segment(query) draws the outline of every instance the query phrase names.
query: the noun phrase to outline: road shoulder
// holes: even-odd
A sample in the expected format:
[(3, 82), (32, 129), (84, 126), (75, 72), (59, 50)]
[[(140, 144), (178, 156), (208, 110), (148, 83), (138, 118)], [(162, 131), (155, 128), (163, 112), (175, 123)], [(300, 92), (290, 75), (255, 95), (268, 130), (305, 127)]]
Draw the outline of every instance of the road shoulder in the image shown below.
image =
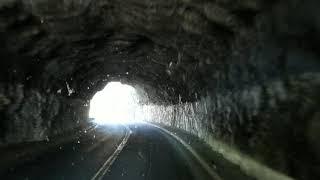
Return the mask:
[(242, 180), (251, 180), (256, 179), (246, 175), (245, 173), (241, 171), (240, 167), (234, 164), (227, 160), (220, 154), (212, 150), (210, 146), (208, 145), (203, 141), (197, 137), (183, 130), (159, 124), (150, 124), (161, 128), (162, 129), (169, 132), (170, 134), (179, 138), (182, 143), (190, 147), (194, 152), (201, 160), (208, 167), (211, 172), (216, 172), (218, 176), (223, 177), (222, 179), (227, 180), (235, 180), (233, 179)]

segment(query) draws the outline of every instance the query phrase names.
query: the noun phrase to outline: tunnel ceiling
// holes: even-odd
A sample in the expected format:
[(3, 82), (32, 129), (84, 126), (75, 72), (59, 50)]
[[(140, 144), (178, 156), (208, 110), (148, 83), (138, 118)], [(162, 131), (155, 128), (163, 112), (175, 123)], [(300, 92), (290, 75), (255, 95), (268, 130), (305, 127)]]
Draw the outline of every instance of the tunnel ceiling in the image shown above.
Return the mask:
[(230, 61), (246, 62), (250, 55), (250, 51), (259, 51), (259, 44), (266, 39), (276, 39), (286, 42), (289, 38), (302, 39), (301, 44), (312, 44), (313, 38), (306, 38), (306, 34), (316, 33), (319, 29), (312, 13), (306, 14), (301, 18), (302, 13), (308, 8), (312, 7), (312, 0), (302, 6), (297, 2), (293, 1), (280, 3), (276, 1), (250, 0), (218, 0), (214, 1), (202, 0), (113, 0), (34, 0), (30, 1), (6, 0), (0, 2), (0, 39), (2, 43), (1, 54), (2, 59), (11, 59), (1, 61), (1, 77), (3, 82), (7, 81), (21, 83), (26, 87), (39, 89), (43, 92), (61, 92), (62, 95), (89, 99), (109, 81), (121, 81), (136, 87), (140, 93), (144, 92), (151, 102), (164, 103), (175, 103), (179, 101), (191, 101), (220, 86), (214, 79), (225, 79), (233, 84), (237, 83), (215, 72), (222, 69), (228, 71)]
[[(179, 98), (183, 100), (192, 100), (208, 85), (204, 77), (209, 69), (216, 68), (230, 56), (232, 45), (245, 29), (251, 28), (253, 19), (262, 9), (262, 1), (258, 0), (229, 1), (225, 0), (214, 1), (180, 0), (171, 1), (155, 0), (151, 1), (147, 0), (84, 0), (80, 1), (70, 0), (58, 0), (54, 1), (44, 0), (23, 1), (13, 0), (0, 2), (0, 29), (2, 46), (1, 53), (4, 60), (7, 56), (11, 61), (1, 61), (2, 77), (4, 81), (15, 81), (31, 88), (39, 88), (44, 92), (52, 92), (59, 91), (63, 94), (75, 97), (89, 98), (109, 81), (118, 80), (130, 84), (147, 93), (149, 100), (156, 102), (176, 102)], [(73, 90), (73, 94), (68, 93), (68, 87)]]

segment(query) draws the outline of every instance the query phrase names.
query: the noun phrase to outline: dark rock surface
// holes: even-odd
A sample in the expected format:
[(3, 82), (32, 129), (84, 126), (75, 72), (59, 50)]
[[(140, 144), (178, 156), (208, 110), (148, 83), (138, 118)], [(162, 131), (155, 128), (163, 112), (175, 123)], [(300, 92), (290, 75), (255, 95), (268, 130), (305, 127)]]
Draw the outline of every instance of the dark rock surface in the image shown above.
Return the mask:
[[(23, 1), (19, 0), (2, 0), (0, 4), (0, 118), (0, 142), (5, 143), (40, 140), (52, 135), (77, 126), (86, 120), (89, 101), (93, 95), (111, 81), (121, 81), (137, 88), (142, 97), (143, 103), (152, 103), (176, 113), (169, 123), (176, 127), (177, 123), (187, 124), (182, 120), (189, 113), (188, 117), (201, 117), (190, 120), (191, 124), (199, 124), (202, 131), (237, 147), (243, 151), (275, 168), (300, 179), (317, 179), (319, 171), (320, 146), (318, 141), (319, 137), (320, 74), (319, 47), (320, 15), (317, 10), (320, 5), (318, 0), (288, 0), (284, 1), (244, 0), (233, 1), (229, 0), (124, 0), (58, 0), (54, 1), (44, 0)], [(188, 108), (198, 105), (196, 114), (190, 113)]]
[(72, 99), (67, 98), (54, 93), (41, 93), (36, 89), (26, 89), (23, 84), (0, 84), (0, 90), (2, 95), (1, 100), (1, 141), (4, 143), (13, 143), (29, 141), (35, 141), (44, 140), (51, 136), (64, 132), (79, 126), (86, 122), (82, 120), (87, 119), (87, 108), (84, 101), (76, 98)]

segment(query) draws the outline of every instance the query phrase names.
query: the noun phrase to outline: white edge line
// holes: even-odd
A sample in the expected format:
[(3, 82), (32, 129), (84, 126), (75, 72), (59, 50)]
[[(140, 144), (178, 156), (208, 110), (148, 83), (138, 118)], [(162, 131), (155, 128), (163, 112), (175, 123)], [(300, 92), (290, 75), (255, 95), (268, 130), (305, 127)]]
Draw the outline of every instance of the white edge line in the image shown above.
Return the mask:
[(175, 139), (179, 142), (197, 159), (200, 164), (208, 173), (212, 178), (213, 179), (218, 180), (222, 180), (222, 178), (216, 173), (213, 170), (201, 157), (194, 149), (180, 138), (171, 132), (163, 128), (153, 124), (149, 123), (146, 123), (161, 130), (175, 138)]
[(92, 180), (101, 180), (104, 176), (115, 160), (122, 150), (126, 144), (131, 134), (131, 130), (126, 126), (124, 126), (126, 129), (127, 130), (125, 136), (122, 141), (118, 146), (116, 150), (114, 152), (101, 167), (97, 172), (91, 179)]

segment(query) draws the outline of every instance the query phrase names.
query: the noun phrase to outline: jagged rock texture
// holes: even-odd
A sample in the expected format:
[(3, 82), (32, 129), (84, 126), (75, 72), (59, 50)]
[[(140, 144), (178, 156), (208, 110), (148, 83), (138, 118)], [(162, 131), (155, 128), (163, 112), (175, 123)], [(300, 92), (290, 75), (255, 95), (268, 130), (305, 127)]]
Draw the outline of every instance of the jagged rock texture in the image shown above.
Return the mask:
[[(277, 1), (257, 0), (218, 0), (214, 1), (204, 0), (60, 0), (53, 1), (45, 0), (22, 1), (17, 0), (5, 0), (0, 2), (0, 83), (0, 141), (4, 144), (26, 141), (42, 140), (49, 136), (71, 129), (86, 121), (89, 99), (110, 81), (121, 81), (136, 87), (142, 99), (142, 103), (150, 103), (166, 109), (176, 110), (176, 118), (166, 119), (166, 123), (174, 125), (181, 123), (186, 125), (182, 117), (191, 117), (190, 124), (201, 124), (202, 130), (236, 147), (275, 168), (300, 179), (317, 179), (319, 168), (319, 111), (319, 74), (320, 68), (318, 40), (320, 32), (319, 1), (315, 0), (300, 1), (296, 0)], [(188, 114), (191, 104), (198, 104), (208, 103), (199, 112), (206, 111), (205, 115), (196, 113), (186, 116), (181, 114)], [(164, 113), (162, 117), (172, 117)]]

